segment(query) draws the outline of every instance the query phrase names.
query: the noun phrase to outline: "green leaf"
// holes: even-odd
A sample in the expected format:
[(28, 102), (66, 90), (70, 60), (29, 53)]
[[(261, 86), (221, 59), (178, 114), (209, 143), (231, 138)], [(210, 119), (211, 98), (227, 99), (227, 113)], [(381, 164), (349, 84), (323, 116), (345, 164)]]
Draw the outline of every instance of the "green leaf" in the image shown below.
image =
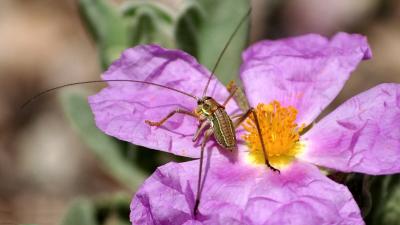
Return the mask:
[[(199, 0), (197, 1), (188, 1), (182, 13), (178, 19), (175, 33), (178, 47), (196, 57), (200, 63), (204, 65), (211, 70), (214, 66), (222, 50), (241, 19), (247, 12), (250, 6), (248, 0), (221, 0), (217, 1), (211, 0)], [(222, 82), (227, 83), (228, 81), (236, 79), (241, 61), (241, 53), (244, 49), (248, 41), (249, 19), (241, 27), (233, 39), (221, 61), (215, 73)]]
[[(339, 183), (345, 182), (344, 183), (349, 189), (352, 193), (353, 197), (360, 209), (363, 217), (367, 216), (371, 210), (372, 204), (371, 185), (375, 177), (369, 175), (357, 173), (349, 173), (336, 172), (332, 174), (329, 177)], [(342, 178), (342, 182), (340, 181)]]
[(96, 222), (96, 217), (95, 208), (93, 204), (93, 203), (86, 199), (80, 199), (75, 201), (74, 201), (68, 210), (61, 223), (61, 225), (97, 225), (100, 224)]
[(187, 52), (196, 57), (198, 56), (199, 42), (199, 28), (201, 23), (204, 19), (205, 15), (203, 15), (201, 6), (196, 2), (192, 2), (192, 4), (188, 4), (182, 13), (177, 21), (175, 34), (177, 42), (179, 48)]
[(120, 54), (123, 50), (129, 47), (129, 38), (127, 26), (121, 15), (114, 6), (112, 6), (107, 0), (79, 0), (79, 10), (84, 21), (90, 32), (97, 43), (99, 48), (101, 62), (104, 69), (108, 67)]
[(122, 14), (128, 25), (128, 29), (130, 44), (133, 45), (153, 43), (156, 43), (164, 47), (173, 48), (175, 44), (173, 33), (174, 19), (171, 12), (168, 11), (168, 9), (159, 4), (148, 2), (141, 2), (127, 1), (122, 8)]
[(97, 157), (104, 165), (107, 171), (123, 184), (134, 190), (145, 180), (146, 175), (143, 171), (132, 164), (130, 160), (133, 160), (124, 155), (124, 151), (126, 147), (122, 142), (116, 140), (100, 131), (96, 126), (94, 122), (93, 117), (86, 98), (82, 94), (66, 92), (65, 91), (61, 97), (63, 109), (65, 113), (80, 136), (83, 140)]
[(114, 61), (119, 57), (121, 52), (127, 48), (133, 46), (140, 44), (157, 43), (165, 47), (174, 48), (175, 44), (173, 33), (174, 19), (171, 14), (166, 8), (154, 3), (144, 2), (127, 1), (120, 7), (114, 6), (105, 0), (79, 0), (79, 8), (83, 19), (99, 48), (101, 62), (104, 70)]
[(372, 207), (371, 212), (365, 220), (368, 224), (375, 225), (379, 225), (383, 224), (388, 225), (398, 225), (400, 220), (400, 175), (396, 175), (382, 176), (377, 177), (374, 181), (371, 188), (372, 200)]

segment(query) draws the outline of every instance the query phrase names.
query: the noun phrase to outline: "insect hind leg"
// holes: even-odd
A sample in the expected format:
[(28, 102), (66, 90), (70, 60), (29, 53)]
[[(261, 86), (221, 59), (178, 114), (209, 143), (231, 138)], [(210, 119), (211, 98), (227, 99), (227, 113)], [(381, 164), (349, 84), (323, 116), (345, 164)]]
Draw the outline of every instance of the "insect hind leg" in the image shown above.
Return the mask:
[(267, 150), (266, 150), (264, 141), (262, 137), (261, 127), (260, 127), (257, 115), (254, 109), (255, 108), (250, 108), (241, 116), (234, 122), (234, 125), (235, 129), (243, 123), (250, 115), (251, 114), (253, 115), (255, 124), (256, 124), (257, 131), (259, 135), (260, 141), (262, 147), (264, 159), (265, 159), (265, 163), (269, 168), (275, 172), (281, 173), (280, 172), (280, 171), (272, 166), (269, 161), (268, 159)]
[(198, 210), (200, 204), (201, 190), (202, 171), (204, 155), (204, 149), (206, 144), (208, 140), (214, 132), (213, 129), (209, 128), (209, 129), (205, 131), (204, 138), (202, 142), (201, 149), (199, 168), (199, 171), (197, 185), (197, 190), (194, 208), (193, 207), (193, 212), (194, 216), (197, 216)]
[(156, 126), (158, 127), (165, 123), (166, 121), (174, 115), (178, 113), (179, 114), (183, 114), (191, 116), (197, 118), (197, 115), (193, 112), (179, 108), (176, 109), (168, 114), (168, 115), (159, 121), (158, 122), (148, 121), (150, 120), (145, 120), (145, 123), (149, 125), (150, 126)]

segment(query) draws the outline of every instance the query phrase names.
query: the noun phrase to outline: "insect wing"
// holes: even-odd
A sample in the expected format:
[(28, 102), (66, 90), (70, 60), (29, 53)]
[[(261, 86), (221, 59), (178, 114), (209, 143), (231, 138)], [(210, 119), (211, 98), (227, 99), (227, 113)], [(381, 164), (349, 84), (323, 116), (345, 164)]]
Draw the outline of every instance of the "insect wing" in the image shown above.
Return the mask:
[(226, 149), (231, 150), (233, 150), (236, 146), (236, 132), (234, 127), (232, 121), (226, 111), (221, 108), (218, 109), (218, 110), (214, 112), (213, 118), (212, 120), (214, 132), (214, 136), (219, 145), (220, 145)]

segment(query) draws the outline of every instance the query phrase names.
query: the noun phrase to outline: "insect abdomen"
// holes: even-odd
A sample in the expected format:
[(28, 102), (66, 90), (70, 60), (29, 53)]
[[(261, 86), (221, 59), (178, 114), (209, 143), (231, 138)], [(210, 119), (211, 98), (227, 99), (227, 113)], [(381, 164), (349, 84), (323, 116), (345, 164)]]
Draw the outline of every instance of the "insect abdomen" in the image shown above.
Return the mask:
[(224, 109), (220, 108), (213, 113), (212, 120), (212, 122), (214, 130), (214, 136), (218, 144), (225, 148), (226, 148), (231, 150), (236, 147), (236, 141), (235, 130), (232, 121)]

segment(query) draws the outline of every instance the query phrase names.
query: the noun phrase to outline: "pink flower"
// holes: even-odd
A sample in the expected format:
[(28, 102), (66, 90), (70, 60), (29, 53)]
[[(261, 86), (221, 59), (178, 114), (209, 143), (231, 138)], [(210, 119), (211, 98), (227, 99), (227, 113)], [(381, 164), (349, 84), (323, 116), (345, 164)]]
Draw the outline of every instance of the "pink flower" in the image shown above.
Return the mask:
[[(264, 138), (271, 163), (280, 168), (281, 174), (275, 173), (259, 162), (259, 144), (254, 136), (252, 123), (249, 119), (237, 135), (239, 141), (238, 152), (231, 154), (217, 147), (213, 139), (208, 143), (204, 186), (199, 210), (200, 214), (195, 219), (192, 212), (196, 190), (198, 160), (181, 163), (169, 163), (159, 168), (142, 186), (133, 198), (130, 217), (133, 224), (264, 224), (352, 224), (364, 224), (359, 209), (347, 187), (334, 182), (321, 173), (316, 165), (345, 172), (358, 172), (376, 175), (398, 173), (400, 168), (400, 85), (394, 84), (379, 85), (350, 99), (304, 133), (304, 128), (311, 124), (320, 113), (336, 96), (359, 62), (372, 56), (365, 37), (340, 33), (330, 40), (318, 35), (308, 35), (274, 41), (263, 41), (253, 45), (243, 53), (243, 64), (240, 71), (246, 94), (252, 106), (257, 106), (257, 112), (260, 117)], [(181, 94), (152, 86), (122, 82), (113, 83), (89, 99), (98, 127), (108, 134), (131, 143), (184, 156), (198, 158), (200, 150), (199, 143), (193, 144), (191, 139), (199, 123), (194, 118), (175, 114), (163, 127), (150, 127), (143, 121), (148, 120), (158, 121), (177, 107), (193, 110), (196, 106), (196, 101)], [(193, 57), (179, 50), (169, 50), (153, 45), (147, 45), (128, 49), (103, 75), (103, 79), (132, 79), (148, 81), (169, 86), (200, 97), (210, 71), (197, 63)], [(229, 94), (222, 84), (213, 78), (208, 94), (222, 103)], [(226, 108), (229, 113), (238, 112), (238, 106), (232, 100)]]

